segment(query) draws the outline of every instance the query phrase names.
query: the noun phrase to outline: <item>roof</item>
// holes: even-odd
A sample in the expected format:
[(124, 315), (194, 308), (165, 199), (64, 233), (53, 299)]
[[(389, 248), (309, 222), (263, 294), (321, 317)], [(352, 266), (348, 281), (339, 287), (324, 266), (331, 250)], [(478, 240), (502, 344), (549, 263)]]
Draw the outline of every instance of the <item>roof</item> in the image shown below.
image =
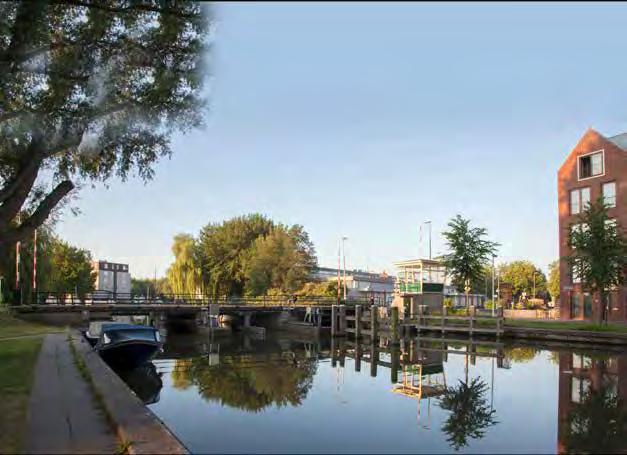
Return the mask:
[(399, 268), (400, 267), (414, 267), (423, 265), (426, 266), (444, 266), (444, 263), (442, 261), (434, 259), (413, 259), (411, 260), (399, 261), (393, 263), (395, 267)]
[(610, 141), (622, 149), (626, 151), (627, 151), (627, 133), (624, 133), (608, 138), (609, 142)]

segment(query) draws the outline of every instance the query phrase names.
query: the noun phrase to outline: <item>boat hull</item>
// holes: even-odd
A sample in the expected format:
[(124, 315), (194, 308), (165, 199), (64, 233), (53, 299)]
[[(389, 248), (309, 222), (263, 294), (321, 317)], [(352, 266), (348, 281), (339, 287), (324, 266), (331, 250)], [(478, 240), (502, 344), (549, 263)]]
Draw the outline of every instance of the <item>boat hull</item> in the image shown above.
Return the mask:
[(98, 350), (101, 357), (106, 362), (112, 365), (130, 367), (137, 366), (152, 359), (157, 353), (160, 347), (158, 343), (152, 343), (144, 341), (129, 341), (121, 343), (116, 343), (110, 346), (101, 346)]

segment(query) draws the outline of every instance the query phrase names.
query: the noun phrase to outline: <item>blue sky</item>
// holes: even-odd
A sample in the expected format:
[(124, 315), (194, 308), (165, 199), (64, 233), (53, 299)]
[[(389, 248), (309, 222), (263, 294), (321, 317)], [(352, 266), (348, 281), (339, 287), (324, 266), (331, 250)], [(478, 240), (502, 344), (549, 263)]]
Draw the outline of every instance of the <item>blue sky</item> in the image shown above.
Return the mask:
[(174, 156), (157, 164), (155, 180), (145, 185), (139, 180), (83, 188), (75, 205), (83, 211), (77, 218), (67, 213), (57, 229), (64, 238), (91, 250), (95, 258), (129, 262), (135, 276), (162, 275), (171, 261), (171, 238), (178, 232), (196, 233), (205, 223), (257, 211), (286, 223), (302, 223), (314, 241), (321, 266), (336, 264), (338, 237), (346, 235), (347, 266), (391, 271), (394, 261), (428, 254), (425, 241), (419, 245), (418, 227), (425, 218), (433, 221), (433, 253), (445, 251), (440, 234), (450, 218), (459, 213), (488, 229), (492, 239), (501, 243), (499, 261), (527, 258), (544, 268), (558, 255), (556, 169), (589, 126), (608, 136), (627, 131), (627, 32), (627, 4), (312, 4), (231, 4), (216, 5), (217, 32), (212, 65), (211, 106), (206, 129), (173, 138)]

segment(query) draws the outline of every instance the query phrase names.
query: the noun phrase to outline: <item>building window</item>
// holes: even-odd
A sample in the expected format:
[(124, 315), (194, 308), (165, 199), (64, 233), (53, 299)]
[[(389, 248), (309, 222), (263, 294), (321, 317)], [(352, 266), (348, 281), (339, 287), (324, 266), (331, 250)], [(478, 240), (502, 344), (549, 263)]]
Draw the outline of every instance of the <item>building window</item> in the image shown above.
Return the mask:
[(580, 274), (578, 270), (578, 267), (574, 266), (573, 266), (571, 270), (572, 282), (574, 284), (581, 283), (581, 279)]
[(580, 188), (581, 189), (572, 190), (570, 193), (570, 200), (571, 214), (577, 214), (581, 213), (581, 211), (586, 209), (590, 202), (590, 187)]
[(579, 179), (582, 179), (594, 177), (604, 174), (604, 166), (603, 151), (593, 153), (579, 157)]
[(611, 207), (616, 207), (616, 182), (610, 182), (602, 184), (602, 191), (605, 204)]

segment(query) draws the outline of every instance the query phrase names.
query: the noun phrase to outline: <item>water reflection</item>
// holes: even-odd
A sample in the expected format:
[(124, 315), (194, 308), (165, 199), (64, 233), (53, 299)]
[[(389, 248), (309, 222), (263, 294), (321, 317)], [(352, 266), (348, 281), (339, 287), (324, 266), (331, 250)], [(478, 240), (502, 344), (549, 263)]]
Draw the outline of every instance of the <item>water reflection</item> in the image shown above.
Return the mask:
[(627, 453), (627, 410), (626, 406), (627, 394), (627, 359), (623, 357), (610, 357), (598, 354), (560, 353), (559, 358), (560, 372), (559, 399), (559, 452), (575, 453)]
[(116, 369), (116, 372), (125, 382), (144, 404), (152, 404), (159, 401), (160, 393), (163, 385), (161, 377), (161, 373), (157, 372), (156, 366), (153, 363), (149, 362), (131, 369)]
[(197, 336), (171, 336), (163, 354), (153, 362), (163, 379), (163, 387), (150, 408), (195, 452), (449, 452), (453, 450), (464, 452), (625, 452), (625, 401), (627, 390), (627, 356), (618, 353), (601, 356), (564, 350), (550, 350), (536, 346), (510, 346), (499, 343), (471, 343), (467, 341), (422, 338), (402, 341), (399, 347), (382, 340), (376, 343), (356, 343), (348, 339), (297, 340), (292, 337), (275, 337), (264, 340), (232, 337), (217, 341)]

